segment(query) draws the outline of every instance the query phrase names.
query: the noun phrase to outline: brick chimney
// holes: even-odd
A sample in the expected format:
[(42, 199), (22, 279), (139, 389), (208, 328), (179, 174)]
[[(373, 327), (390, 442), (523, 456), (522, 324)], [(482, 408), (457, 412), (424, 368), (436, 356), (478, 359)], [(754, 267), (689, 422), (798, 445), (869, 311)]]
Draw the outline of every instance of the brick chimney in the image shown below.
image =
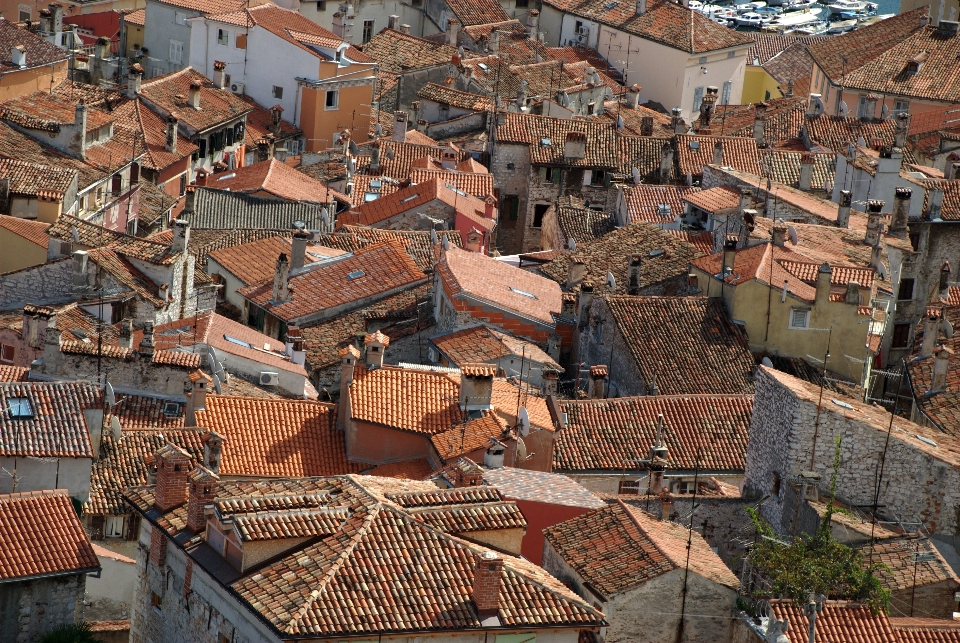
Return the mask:
[(211, 430), (204, 434), (201, 439), (203, 443), (203, 466), (215, 474), (219, 474), (224, 438), (214, 431)]
[(455, 488), (459, 488), (475, 486), (479, 486), (483, 484), (483, 470), (477, 465), (467, 458), (460, 458), (455, 469), (453, 483)]
[(286, 301), (290, 298), (289, 279), (289, 263), (285, 253), (281, 253), (277, 259), (272, 294), (272, 301), (277, 303)]
[(128, 72), (127, 97), (134, 100), (140, 92), (143, 73), (143, 68), (139, 63), (135, 63), (130, 66)]
[(176, 155), (177, 151), (178, 135), (177, 137), (178, 123), (178, 118), (173, 112), (166, 118), (166, 133), (165, 150)]
[(464, 412), (489, 410), (493, 409), (492, 399), (493, 381), (496, 374), (496, 367), (492, 365), (483, 363), (466, 363), (461, 365), (461, 381), (459, 395), (459, 407)]
[(852, 193), (848, 190), (842, 190), (840, 193), (840, 198), (838, 211), (837, 224), (839, 228), (848, 228), (849, 226), (850, 213), (852, 202)]
[(589, 384), (588, 397), (591, 399), (601, 399), (605, 398), (605, 381), (608, 375), (608, 370), (606, 365), (595, 365), (590, 367), (589, 372)]
[(198, 186), (206, 186), (208, 174), (206, 170), (202, 168), (197, 168), (195, 175), (195, 184)]
[(182, 449), (171, 444), (167, 444), (156, 452), (154, 460), (157, 469), (154, 496), (154, 505), (157, 510), (164, 513), (182, 505), (187, 501), (188, 489), (187, 477), (192, 467), (192, 461), (188, 453)]
[(196, 534), (202, 534), (206, 527), (205, 507), (213, 503), (216, 497), (219, 481), (219, 476), (203, 466), (197, 466), (188, 474), (188, 493), (186, 527)]
[(202, 83), (198, 80), (195, 80), (190, 83), (188, 97), (188, 105), (195, 110), (200, 110), (200, 96), (202, 87)]
[(813, 155), (805, 151), (801, 156), (800, 163), (800, 169), (798, 183), (798, 189), (805, 191), (810, 191), (812, 188), (812, 184), (814, 164), (814, 159)]
[(291, 249), (290, 268), (292, 272), (304, 267), (305, 263), (306, 247), (311, 235), (302, 230), (298, 230), (293, 236), (291, 242)]
[(224, 89), (226, 85), (226, 63), (222, 61), (214, 61), (213, 83), (216, 88)]
[(391, 139), (400, 142), (405, 142), (407, 129), (407, 113), (403, 111), (397, 111), (395, 114)]
[(931, 391), (929, 393), (933, 393), (944, 392), (946, 385), (946, 378), (948, 370), (949, 362), (953, 355), (953, 350), (945, 346), (941, 345), (935, 353)]
[(364, 339), (365, 353), (365, 359), (367, 366), (370, 370), (376, 369), (382, 367), (386, 348), (389, 346), (390, 338), (381, 332), (377, 331), (366, 335)]
[(818, 270), (816, 290), (816, 303), (828, 302), (830, 293), (832, 273), (832, 269), (828, 262), (823, 262)]
[(909, 213), (912, 194), (912, 189), (905, 187), (896, 187), (893, 213), (889, 231), (890, 234), (900, 239), (906, 239), (908, 229)]
[(205, 400), (209, 389), (209, 385), (214, 380), (210, 377), (198, 369), (189, 374), (190, 389), (187, 393), (187, 400), (185, 412), (185, 427), (197, 427), (195, 412), (199, 410), (205, 410)]
[(905, 148), (910, 118), (909, 114), (901, 112), (896, 117), (895, 125), (894, 146), (901, 149)]
[(627, 272), (627, 282), (626, 287), (628, 295), (639, 295), (641, 270), (642, 266), (642, 254), (632, 254), (629, 258)]
[(472, 591), (472, 596), (478, 615), (481, 620), (498, 614), (500, 606), (500, 600), (501, 578), (504, 562), (495, 552), (487, 551), (476, 556), (476, 564), (474, 580)]
[(349, 388), (354, 378), (355, 367), (360, 357), (360, 351), (352, 344), (339, 351), (341, 362), (340, 393), (338, 408), (338, 428), (343, 429), (346, 427), (346, 421), (350, 414), (349, 393)]
[(865, 240), (865, 244), (875, 247), (879, 247), (882, 233), (882, 210), (885, 202), (878, 200), (868, 200), (867, 207), (868, 220), (866, 229)]

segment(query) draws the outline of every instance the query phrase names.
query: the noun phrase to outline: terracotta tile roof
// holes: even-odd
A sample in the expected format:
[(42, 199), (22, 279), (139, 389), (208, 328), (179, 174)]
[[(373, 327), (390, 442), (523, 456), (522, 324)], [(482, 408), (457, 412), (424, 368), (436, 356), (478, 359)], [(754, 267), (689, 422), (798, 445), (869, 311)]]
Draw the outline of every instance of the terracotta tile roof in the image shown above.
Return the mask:
[(305, 400), (273, 400), (209, 394), (206, 399), (206, 409), (196, 411), (198, 425), (215, 431), (224, 438), (221, 473), (226, 475), (301, 476), (331, 475), (358, 472), (364, 468), (362, 464), (347, 462), (343, 434), (336, 429), (336, 409), (334, 405)]
[[(453, 14), (463, 27), (508, 21), (512, 18), (510, 17), (496, 0), (447, 0), (447, 4)], [(441, 30), (446, 29), (446, 25), (440, 25)]]
[(483, 479), (485, 484), (494, 487), (507, 499), (522, 500), (555, 505), (595, 509), (605, 506), (604, 502), (584, 487), (568, 477), (560, 474), (528, 470), (511, 467), (503, 467), (492, 469), (483, 468)]
[(431, 436), (447, 431), (460, 422), (462, 417), (458, 404), (459, 380), (443, 373), (407, 370), (388, 367), (372, 370), (357, 365), (350, 388), (350, 412), (353, 420), (373, 423)]
[(422, 480), (427, 478), (432, 472), (432, 467), (426, 459), (421, 458), (402, 462), (382, 464), (375, 467), (368, 472), (367, 475), (411, 480)]
[(795, 189), (799, 182), (801, 165), (804, 156), (808, 155), (813, 162), (811, 189), (816, 190), (822, 190), (834, 180), (836, 172), (836, 154), (832, 152), (819, 152), (805, 153), (793, 151), (775, 150), (762, 150), (760, 164), (761, 168), (759, 172), (765, 176), (769, 176), (773, 181)]
[(613, 231), (616, 225), (614, 217), (609, 213), (586, 207), (582, 198), (571, 195), (564, 195), (559, 198), (554, 206), (557, 216), (557, 220), (564, 243), (564, 250), (568, 247), (569, 238), (574, 240), (578, 244), (585, 244), (596, 240)]
[(150, 303), (156, 308), (166, 306), (168, 302), (163, 301), (158, 297), (159, 286), (127, 260), (121, 253), (108, 248), (99, 248), (88, 251), (89, 259), (98, 265), (120, 283)]
[(42, 37), (17, 23), (5, 20), (0, 25), (0, 56), (0, 73), (14, 73), (21, 70), (20, 64), (13, 65), (11, 50), (15, 47), (23, 47), (25, 50), (27, 70), (52, 65), (58, 62), (64, 62), (68, 60), (70, 55), (67, 51), (49, 42)]
[(161, 0), (162, 3), (193, 10), (203, 14), (217, 13), (234, 10), (239, 10), (247, 4), (238, 0)]
[(135, 395), (118, 395), (116, 404), (112, 410), (112, 415), (116, 416), (124, 429), (141, 428), (183, 428), (184, 422), (183, 405), (178, 403), (176, 413), (171, 414), (163, 413), (169, 400), (163, 398), (159, 398)]
[(646, 13), (637, 16), (635, 5), (629, 2), (610, 3), (605, 0), (548, 0), (547, 4), (577, 16), (587, 18), (654, 42), (689, 53), (702, 53), (750, 44), (750, 39), (742, 34), (718, 25), (702, 14), (665, 0), (653, 0), (648, 3)]
[(496, 217), (491, 218), (485, 217), (486, 205), (482, 200), (465, 193), (461, 194), (452, 185), (447, 184), (445, 174), (440, 177), (431, 177), (418, 184), (406, 187), (372, 201), (368, 201), (354, 208), (352, 218), (341, 214), (339, 218), (345, 220), (351, 218), (361, 225), (371, 226), (385, 222), (394, 217), (424, 206), (434, 201), (439, 201), (482, 226), (486, 230), (491, 230), (495, 226)]
[(23, 218), (4, 215), (0, 215), (0, 228), (8, 231), (40, 247), (47, 248), (49, 239), (47, 232), (51, 224)]
[(443, 170), (419, 169), (412, 169), (410, 179), (415, 185), (436, 179), (445, 185), (449, 185), (472, 196), (482, 199), (489, 195), (495, 195), (494, 180), (494, 175), (490, 173), (449, 171)]
[(338, 197), (347, 202), (349, 198), (327, 188), (325, 184), (302, 173), (275, 158), (268, 160), (210, 176), (207, 180), (206, 187), (213, 189), (228, 190), (235, 192), (264, 193), (286, 200), (326, 204)]
[[(407, 254), (411, 256), (419, 268), (425, 272), (432, 272), (435, 260), (434, 255), (434, 245), (429, 231), (407, 230), (392, 230), (350, 225), (343, 225), (335, 235), (344, 234), (357, 244), (355, 248), (344, 246), (335, 246), (346, 251), (351, 251), (367, 245), (379, 243), (389, 240), (399, 242), (405, 246)], [(451, 246), (462, 247), (462, 237), (457, 230), (437, 231), (438, 239), (446, 238)], [(325, 245), (331, 245), (329, 241), (330, 236), (320, 236), (319, 241)]]
[(178, 134), (176, 154), (166, 150), (166, 121), (150, 109), (140, 100), (124, 100), (118, 107), (111, 105), (109, 114), (115, 119), (115, 130), (123, 129), (138, 137), (142, 136), (146, 146), (141, 164), (148, 169), (160, 171), (194, 153), (198, 148), (190, 139)]
[(123, 17), (124, 23), (143, 27), (145, 24), (145, 7), (140, 9), (137, 9), (124, 14)]
[(58, 490), (0, 495), (0, 550), (4, 551), (4, 556), (0, 564), (0, 581), (27, 580), (32, 577), (99, 571), (100, 565), (66, 490)]
[[(426, 279), (426, 275), (418, 268), (400, 243), (393, 241), (386, 241), (360, 249), (351, 254), (308, 266), (301, 272), (292, 276), (289, 281), (293, 293), (290, 300), (277, 304), (271, 303), (273, 280), (256, 285), (248, 286), (238, 291), (241, 296), (262, 307), (278, 318), (291, 321), (315, 315), (326, 310), (349, 306), (362, 299), (377, 296), (386, 296), (401, 288), (417, 285)], [(363, 273), (352, 278), (358, 271)]]
[(472, 300), (543, 324), (554, 326), (554, 315), (559, 315), (561, 308), (561, 294), (559, 286), (547, 279), (485, 256), (451, 247), (443, 255), (437, 268), (453, 298)]
[(753, 405), (752, 395), (680, 395), (633, 397), (600, 400), (560, 401), (560, 407), (567, 415), (566, 428), (558, 434), (554, 458), (554, 470), (562, 472), (621, 470), (625, 468), (635, 470), (641, 466), (626, 461), (645, 458), (656, 439), (658, 414), (664, 415), (663, 442), (668, 447), (670, 467), (683, 470), (696, 469), (697, 449), (702, 447), (701, 469), (722, 472), (742, 472)]
[(454, 489), (435, 489), (416, 491), (408, 491), (401, 493), (387, 493), (386, 498), (406, 509), (493, 502), (503, 501), (503, 496), (498, 490), (487, 487), (466, 487)]
[(885, 58), (888, 52), (913, 34), (921, 30), (923, 25), (922, 20), (929, 15), (929, 8), (924, 6), (825, 41), (811, 45), (809, 51), (815, 62), (826, 75), (835, 82), (857, 71), (872, 61)]
[(348, 197), (352, 206), (358, 206), (367, 201), (368, 192), (372, 195), (386, 196), (395, 192), (399, 189), (399, 181), (386, 177), (381, 177), (365, 174), (359, 174), (352, 177), (353, 185), (353, 189), (351, 193)]
[(566, 282), (570, 263), (577, 261), (584, 263), (588, 268), (583, 282), (592, 284), (596, 293), (606, 292), (606, 273), (611, 271), (620, 287), (627, 285), (627, 267), (632, 254), (644, 255), (639, 284), (639, 288), (645, 288), (687, 273), (690, 261), (702, 256), (701, 251), (692, 245), (650, 224), (638, 223), (622, 227), (593, 242), (580, 245), (577, 249), (560, 257), (541, 267), (540, 271), (549, 278), (561, 284)]
[(887, 539), (874, 543), (871, 555), (869, 543), (859, 548), (865, 557), (871, 556), (874, 563), (879, 563), (886, 566), (879, 569), (877, 574), (886, 589), (895, 592), (941, 583), (947, 583), (955, 588), (960, 588), (960, 580), (949, 565), (928, 538), (905, 537), (894, 539)]
[[(666, 137), (628, 136), (619, 136), (617, 141), (618, 149), (618, 170), (623, 174), (629, 176), (633, 174), (633, 167), (638, 170), (643, 181), (650, 183), (661, 183), (660, 167), (664, 148), (670, 148), (672, 154), (673, 146), (671, 139), (672, 134), (667, 134)], [(668, 170), (668, 180), (673, 181), (676, 177), (676, 165), (672, 163)]]
[[(333, 60), (332, 56), (317, 50), (318, 47), (334, 51), (344, 44), (344, 40), (295, 11), (278, 6), (272, 3), (265, 3), (258, 6), (249, 6), (231, 13), (218, 13), (207, 16), (208, 20), (223, 22), (244, 27), (261, 27), (278, 37), (323, 60)], [(361, 56), (356, 62), (370, 62)]]
[[(554, 118), (542, 116), (512, 113), (507, 113), (503, 124), (498, 125), (496, 135), (500, 143), (516, 143), (529, 145), (531, 163), (539, 165), (557, 165), (583, 167), (614, 168), (620, 166), (616, 156), (617, 149), (616, 128), (610, 124), (580, 120)], [(573, 133), (581, 134), (587, 137), (586, 153), (583, 159), (564, 159), (564, 145), (567, 135)]]
[(318, 324), (310, 324), (302, 328), (307, 352), (307, 366), (312, 371), (339, 364), (338, 351), (348, 345), (355, 343), (357, 335), (368, 332), (368, 323), (375, 323), (383, 329), (382, 323), (387, 323), (385, 330), (394, 340), (426, 328), (430, 322), (422, 312), (418, 316), (418, 304), (425, 305), (430, 299), (431, 284), (427, 283), (401, 292), (359, 309), (338, 316)]
[(700, 252), (704, 254), (710, 254), (713, 250), (713, 237), (712, 233), (708, 231), (688, 230), (677, 230), (669, 229), (665, 231), (675, 237), (693, 245)]
[(239, 514), (234, 519), (241, 542), (264, 541), (280, 538), (310, 538), (320, 536), (325, 537), (336, 533), (343, 522), (349, 518), (351, 513), (348, 508), (313, 510), (299, 508), (260, 514)]
[(807, 44), (799, 42), (791, 45), (763, 64), (763, 68), (778, 82), (785, 93), (792, 81), (794, 93), (803, 96), (808, 94), (813, 68), (813, 60), (807, 50)]
[(857, 141), (862, 137), (869, 145), (876, 141), (892, 145), (894, 138), (895, 124), (893, 119), (877, 120), (852, 117), (831, 116), (824, 114), (818, 116), (806, 117), (803, 122), (809, 138), (812, 142), (829, 150), (845, 153), (848, 143)]
[[(76, 115), (76, 104), (62, 99), (47, 92), (36, 92), (11, 99), (0, 105), (0, 118), (24, 128), (54, 133), (59, 132), (63, 125), (74, 125)], [(114, 119), (104, 113), (97, 110), (87, 109), (87, 132), (94, 131), (111, 123)]]
[(444, 44), (406, 34), (390, 29), (385, 29), (374, 35), (372, 39), (363, 45), (363, 52), (375, 60), (382, 70), (397, 74), (410, 70), (440, 65), (449, 64), (455, 54), (459, 54), (457, 48)]
[[(523, 80), (527, 83), (527, 95), (542, 98), (555, 96), (559, 90), (570, 94), (594, 87), (587, 75), (590, 63), (583, 61), (568, 63), (561, 60), (547, 60), (537, 63), (529, 63), (534, 58), (531, 54), (515, 56), (503, 53), (505, 38), (501, 37), (500, 48), (497, 54), (484, 57), (466, 59), (462, 64), (472, 70), (471, 82), (480, 84), (486, 92), (510, 100), (520, 95)], [(602, 72), (598, 71), (600, 84), (608, 87), (613, 94), (619, 94), (624, 87)], [(520, 33), (513, 39), (506, 39), (506, 42), (531, 43), (519, 25)]]
[(455, 366), (461, 366), (470, 363), (492, 362), (496, 364), (504, 359), (521, 357), (535, 363), (547, 365), (562, 371), (561, 367), (550, 356), (534, 343), (524, 340), (483, 325), (453, 331), (430, 338), (430, 342)]
[[(550, 47), (546, 49), (546, 53), (555, 60), (562, 60), (568, 63), (585, 62), (592, 66), (598, 71), (614, 79), (619, 82), (623, 80), (620, 71), (614, 67), (595, 49), (588, 47), (577, 45), (576, 46), (556, 47)], [(621, 90), (625, 91), (627, 89), (621, 86)]]
[[(722, 301), (703, 297), (642, 297), (622, 295), (610, 295), (605, 298), (618, 329), (645, 380), (650, 383), (655, 376), (659, 392), (670, 394), (731, 394), (752, 392), (751, 372), (754, 364), (743, 329), (732, 322)], [(665, 326), (670, 332), (664, 333)]]
[(754, 44), (748, 55), (748, 64), (755, 64), (763, 66), (768, 61), (790, 47), (797, 44), (808, 46), (829, 40), (829, 36), (790, 35), (759, 32), (744, 32), (745, 35), (753, 40)]
[(30, 369), (29, 367), (19, 367), (5, 364), (0, 366), (0, 383), (9, 382), (27, 382)]
[[(653, 128), (649, 136), (668, 138), (672, 136), (674, 132), (670, 125), (670, 116), (641, 105), (633, 109), (614, 100), (605, 102), (603, 113), (593, 118), (612, 123), (624, 123), (621, 131), (624, 135), (637, 136), (643, 135), (643, 118), (653, 118)], [(659, 163), (659, 149), (656, 156)], [(627, 88), (621, 88), (624, 92)]]
[(9, 189), (13, 194), (51, 199), (62, 199), (78, 174), (75, 170), (65, 169), (50, 165), (44, 165), (10, 158), (0, 159), (0, 177), (10, 180)]
[[(639, 184), (628, 188), (624, 190), (629, 218), (629, 223), (644, 222), (654, 224), (670, 224), (683, 214), (685, 209), (684, 200), (688, 196), (698, 193), (700, 188), (687, 186), (668, 186)], [(669, 206), (669, 211), (662, 213), (660, 208), (664, 205)]]
[[(690, 536), (689, 529), (677, 524), (658, 520), (642, 510), (619, 502), (565, 521), (544, 530), (546, 540), (563, 560), (587, 583), (609, 599), (627, 590), (655, 579), (673, 570), (686, 568), (689, 557), (689, 571), (715, 583), (734, 589), (739, 588), (739, 581), (698, 533)], [(687, 547), (688, 537), (692, 543), (688, 557)]]
[[(951, 435), (960, 436), (960, 372), (954, 358), (947, 371), (945, 389), (935, 394), (926, 394), (932, 387), (934, 357), (919, 358), (919, 349), (923, 337), (924, 323), (922, 319), (916, 328), (915, 346), (913, 351), (914, 359), (907, 359), (907, 369), (914, 399), (919, 411), (941, 430)], [(942, 309), (942, 316), (955, 327), (960, 323), (960, 308), (950, 306)], [(956, 333), (951, 337), (939, 337), (938, 343), (957, 353), (960, 348), (960, 339)]]
[[(216, 88), (211, 81), (191, 67), (143, 81), (139, 97), (165, 114), (175, 112), (180, 122), (196, 132), (204, 131), (235, 119), (249, 112), (251, 108), (241, 99), (226, 89)], [(192, 82), (200, 82), (202, 86), (200, 92), (200, 109), (196, 110), (189, 106), (187, 100)]]
[(721, 185), (716, 187), (685, 195), (683, 200), (696, 207), (711, 213), (739, 207), (740, 193), (738, 189), (725, 185)]
[(497, 414), (510, 426), (516, 426), (518, 422), (517, 415), (519, 408), (526, 408), (532, 428), (533, 427), (553, 432), (555, 430), (554, 423), (545, 399), (541, 396), (538, 389), (534, 389), (528, 385), (519, 386), (514, 377), (509, 380), (498, 378), (494, 380), (491, 401)]
[[(92, 458), (93, 454), (90, 439), (92, 428), (87, 426), (83, 411), (100, 405), (99, 391), (86, 382), (34, 383), (0, 383), (0, 408), (4, 411), (5, 419), (0, 425), (0, 452), (7, 456), (62, 457)], [(14, 408), (31, 415), (13, 416)]]
[(431, 82), (423, 86), (417, 93), (418, 98), (463, 109), (478, 111), (492, 111), (494, 102), (492, 98), (482, 95), (458, 90)]
[(467, 534), (471, 532), (507, 529), (526, 529), (527, 522), (515, 502), (502, 502), (495, 504), (470, 505), (463, 507), (445, 507), (438, 509), (430, 509), (410, 511), (411, 515), (417, 520), (446, 533), (457, 534)]
[(445, 461), (449, 461), (458, 457), (489, 445), (491, 438), (501, 439), (509, 429), (505, 422), (495, 413), (487, 412), (482, 417), (468, 421), (463, 424), (458, 424), (444, 431), (430, 436), (431, 442), (439, 457)]
[[(779, 145), (787, 141), (799, 141), (801, 129), (805, 121), (806, 99), (800, 95), (789, 98), (777, 98), (767, 101), (762, 120), (764, 124), (764, 144)], [(716, 105), (716, 114), (712, 124), (721, 136), (739, 136), (753, 138), (757, 104), (752, 103), (744, 105)]]
[[(861, 641), (872, 643), (897, 643), (899, 640), (885, 613), (874, 613), (866, 604), (849, 603), (834, 601), (824, 601), (822, 612), (817, 615), (816, 624), (816, 638), (822, 643), (847, 643), (854, 636)], [(793, 631), (794, 624), (805, 630), (809, 620), (802, 606), (798, 606), (795, 601), (787, 599), (770, 599), (770, 614), (780, 620), (788, 620)]]
[(897, 640), (901, 643), (954, 643), (960, 640), (960, 622), (947, 620), (931, 618), (898, 618), (890, 617), (889, 621), (891, 626), (897, 635)]
[(729, 166), (741, 171), (756, 174), (761, 173), (760, 153), (754, 140), (743, 137), (726, 137), (680, 134), (676, 138), (677, 161), (680, 175), (700, 176), (703, 166), (713, 163), (715, 146), (720, 143), (723, 149), (722, 166)]
[(286, 120), (280, 119), (280, 131), (278, 135), (272, 130), (271, 114), (270, 110), (262, 106), (247, 95), (241, 97), (252, 110), (247, 116), (246, 127), (244, 134), (244, 141), (247, 146), (253, 147), (262, 139), (272, 136), (278, 142), (294, 137), (303, 136), (303, 131)]
[[(232, 274), (245, 285), (259, 284), (268, 280), (272, 282), (276, 269), (276, 260), (282, 253), (289, 258), (291, 254), (291, 237), (278, 235), (256, 241), (222, 248), (208, 254), (208, 258)], [(305, 255), (305, 266), (332, 256), (344, 254), (339, 250), (310, 245)]]

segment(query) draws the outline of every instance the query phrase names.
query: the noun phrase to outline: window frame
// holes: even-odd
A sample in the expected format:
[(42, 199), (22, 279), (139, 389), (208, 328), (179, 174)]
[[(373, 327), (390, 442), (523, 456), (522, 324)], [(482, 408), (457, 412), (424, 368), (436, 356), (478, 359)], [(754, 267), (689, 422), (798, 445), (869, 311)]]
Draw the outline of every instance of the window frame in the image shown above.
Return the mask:
[(272, 95), (274, 99), (279, 100), (283, 99), (283, 86), (272, 86)]
[[(174, 64), (183, 64), (183, 52), (184, 42), (173, 39), (170, 38), (168, 48), (168, 61)], [(174, 54), (176, 51), (176, 57)]]
[(371, 40), (375, 32), (375, 20), (363, 20), (362, 27), (362, 42), (365, 44)]
[(124, 538), (124, 516), (117, 516), (107, 515), (105, 517), (103, 533), (104, 538)]
[(218, 46), (229, 46), (230, 38), (230, 34), (229, 30), (218, 28), (217, 41)]
[[(903, 301), (908, 302), (914, 300), (916, 292), (916, 284), (914, 278), (904, 278), (906, 279), (901, 279), (898, 288), (897, 301)], [(903, 292), (908, 289), (907, 293)], [(908, 294), (905, 298), (904, 294)]]
[[(0, 363), (9, 364), (15, 363), (16, 355), (16, 347), (13, 345), (0, 343)], [(10, 357), (5, 357), (8, 353)]]
[(910, 333), (911, 325), (908, 323), (899, 323), (893, 325), (893, 332), (891, 338), (891, 349), (898, 349), (909, 348), (910, 344)]
[[(789, 329), (807, 330), (810, 326), (810, 308), (805, 308), (791, 307), (790, 311), (789, 324)], [(803, 325), (796, 325), (797, 314), (803, 314)]]
[[(325, 110), (335, 111), (339, 109), (339, 90), (326, 90), (325, 101)], [(333, 105), (330, 104), (330, 99), (332, 95), (333, 99)]]

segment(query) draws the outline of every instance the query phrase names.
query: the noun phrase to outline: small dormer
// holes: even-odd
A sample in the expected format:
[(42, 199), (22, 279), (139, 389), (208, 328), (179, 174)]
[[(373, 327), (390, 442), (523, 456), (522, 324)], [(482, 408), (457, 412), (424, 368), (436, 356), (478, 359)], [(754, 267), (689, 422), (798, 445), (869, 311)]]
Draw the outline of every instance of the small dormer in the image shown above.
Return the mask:
[(928, 52), (923, 51), (908, 61), (904, 69), (904, 73), (911, 76), (917, 74), (928, 57)]

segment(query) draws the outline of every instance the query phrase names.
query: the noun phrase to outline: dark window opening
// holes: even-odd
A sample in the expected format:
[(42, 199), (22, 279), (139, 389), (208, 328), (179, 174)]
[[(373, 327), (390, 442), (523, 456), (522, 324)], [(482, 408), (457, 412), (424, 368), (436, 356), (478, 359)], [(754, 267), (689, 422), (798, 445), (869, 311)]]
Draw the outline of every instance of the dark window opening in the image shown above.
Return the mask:
[(549, 204), (536, 204), (534, 207), (534, 214), (533, 227), (538, 228), (542, 226), (543, 218), (546, 212), (550, 208)]
[(910, 323), (902, 323), (900, 324), (895, 324), (892, 341), (892, 348), (905, 348), (909, 346), (910, 330)]
[(130, 173), (130, 180), (132, 184), (139, 182), (140, 174), (140, 167), (137, 163), (131, 164)]
[(913, 299), (915, 279), (902, 279), (898, 291), (898, 300), (904, 301), (908, 301)]

